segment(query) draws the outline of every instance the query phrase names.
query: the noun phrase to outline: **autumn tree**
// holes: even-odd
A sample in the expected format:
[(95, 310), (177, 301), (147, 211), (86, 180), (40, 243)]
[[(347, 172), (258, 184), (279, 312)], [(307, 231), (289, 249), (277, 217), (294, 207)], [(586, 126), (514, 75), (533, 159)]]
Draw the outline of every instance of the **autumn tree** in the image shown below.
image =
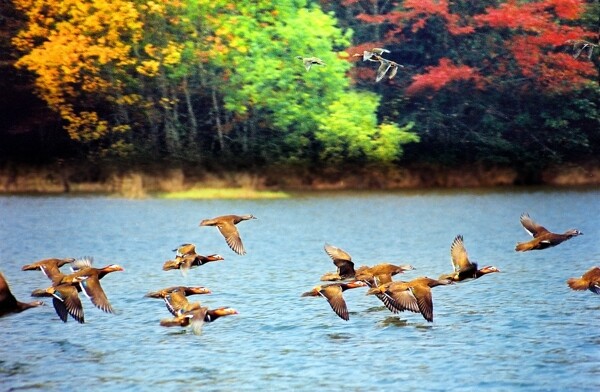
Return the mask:
[[(388, 162), (397, 159), (402, 153), (401, 145), (418, 139), (409, 132), (409, 126), (400, 127), (391, 122), (380, 123), (375, 115), (379, 101), (368, 94), (353, 92), (346, 74), (350, 66), (344, 58), (350, 35), (337, 27), (335, 18), (300, 0), (276, 5), (267, 1), (241, 1), (205, 0), (181, 2), (177, 0), (157, 1), (120, 0), (116, 3), (102, 0), (71, 0), (59, 3), (48, 0), (18, 0), (14, 3), (27, 15), (28, 25), (12, 41), (23, 54), (17, 64), (35, 73), (38, 93), (60, 115), (71, 138), (87, 145), (90, 150), (101, 155), (126, 154), (149, 158), (200, 161), (209, 156), (240, 163), (307, 162), (323, 159), (334, 161), (345, 159)], [(360, 102), (360, 116), (342, 129), (326, 119), (332, 116), (351, 118), (349, 102)], [(321, 57), (327, 65), (307, 73), (296, 55)], [(341, 139), (348, 149), (337, 150), (331, 146)]]

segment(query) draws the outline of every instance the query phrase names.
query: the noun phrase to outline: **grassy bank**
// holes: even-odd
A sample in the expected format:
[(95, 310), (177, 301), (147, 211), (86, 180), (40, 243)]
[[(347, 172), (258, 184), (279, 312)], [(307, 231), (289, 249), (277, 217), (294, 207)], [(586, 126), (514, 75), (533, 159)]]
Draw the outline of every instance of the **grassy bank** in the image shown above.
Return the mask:
[(282, 191), (276, 191), (258, 190), (246, 188), (193, 188), (185, 191), (167, 192), (160, 192), (155, 194), (156, 197), (166, 199), (278, 199), (290, 197), (290, 194)]
[(162, 167), (144, 168), (93, 166), (88, 164), (74, 165), (21, 166), (9, 165), (0, 168), (0, 194), (107, 194), (130, 198), (158, 197), (168, 199), (272, 199), (290, 197), (290, 192), (299, 192), (319, 190), (385, 190), (431, 188), (497, 187), (522, 185), (575, 186), (600, 186), (600, 162), (584, 165), (563, 165), (545, 169), (539, 172), (532, 181), (513, 168), (474, 166), (452, 168), (432, 166), (406, 167), (396, 167), (377, 169), (363, 167), (345, 168), (329, 168), (320, 170), (266, 169), (262, 172), (226, 171), (209, 171), (202, 168), (166, 168)]

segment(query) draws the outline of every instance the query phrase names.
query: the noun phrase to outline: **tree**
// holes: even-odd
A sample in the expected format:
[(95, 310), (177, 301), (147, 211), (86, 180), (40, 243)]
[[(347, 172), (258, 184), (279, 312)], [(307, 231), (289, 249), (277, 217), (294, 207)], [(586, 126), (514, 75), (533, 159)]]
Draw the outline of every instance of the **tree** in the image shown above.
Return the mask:
[[(13, 43), (23, 54), (16, 64), (35, 73), (38, 92), (51, 108), (59, 113), (71, 138), (87, 145), (90, 151), (102, 156), (135, 154), (145, 158), (201, 161), (206, 157), (219, 155), (223, 161), (240, 163), (309, 162), (332, 154), (321, 154), (320, 149), (328, 149), (335, 141), (323, 135), (335, 129), (325, 121), (332, 114), (342, 114), (347, 108), (333, 103), (348, 102), (350, 97), (370, 103), (361, 111), (376, 110), (378, 101), (353, 92), (346, 74), (349, 67), (342, 49), (349, 44), (350, 33), (339, 29), (334, 18), (302, 0), (275, 5), (267, 1), (245, 1), (203, 0), (182, 2), (178, 0), (156, 1), (119, 0), (115, 3), (102, 0), (70, 0), (58, 3), (47, 0), (16, 0), (16, 4), (28, 17), (27, 27), (16, 36)], [(394, 153), (401, 154), (401, 144), (417, 139), (409, 137), (396, 140), (389, 136), (401, 131), (393, 124), (378, 126), (373, 116), (368, 129), (374, 147), (365, 144), (360, 129), (344, 134), (351, 151), (360, 150), (372, 159), (390, 160)], [(327, 66), (306, 73), (297, 55), (322, 57)]]
[[(598, 126), (596, 102), (600, 99), (598, 84), (598, 66), (584, 56), (574, 56), (572, 52), (565, 52), (565, 44), (574, 40), (593, 40), (596, 33), (585, 28), (586, 6), (584, 1), (562, 1), (548, 0), (521, 2), (514, 1), (486, 2), (431, 0), (405, 0), (379, 13), (361, 5), (374, 2), (341, 1), (336, 8), (338, 16), (352, 14), (361, 24), (379, 26), (380, 36), (375, 38), (368, 34), (355, 36), (354, 46), (347, 50), (351, 53), (360, 52), (376, 44), (392, 51), (387, 57), (406, 66), (394, 79), (372, 87), (372, 64), (361, 62), (357, 64), (359, 70), (352, 73), (362, 87), (375, 89), (382, 94), (387, 104), (380, 108), (379, 117), (394, 119), (398, 113), (404, 113), (402, 120), (412, 119), (422, 142), (406, 147), (406, 159), (454, 164), (478, 162), (514, 164), (519, 167), (540, 166), (574, 156), (573, 150), (593, 157), (593, 130)], [(557, 122), (547, 117), (553, 112)]]

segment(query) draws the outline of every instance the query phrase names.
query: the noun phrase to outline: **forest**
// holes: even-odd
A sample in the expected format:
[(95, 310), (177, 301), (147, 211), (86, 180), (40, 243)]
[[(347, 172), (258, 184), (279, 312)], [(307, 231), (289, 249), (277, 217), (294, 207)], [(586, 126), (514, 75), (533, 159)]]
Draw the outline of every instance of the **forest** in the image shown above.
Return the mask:
[[(537, 182), (540, 171), (551, 165), (597, 163), (600, 155), (600, 2), (573, 0), (504, 1), (442, 0), (225, 1), (221, 0), (0, 0), (0, 165), (92, 162), (96, 164), (186, 166), (231, 170), (263, 170), (274, 166), (310, 170), (426, 165), (448, 167), (491, 166), (515, 168), (525, 182)], [(363, 61), (363, 52), (385, 47), (384, 58), (400, 65), (395, 77), (376, 81), (377, 61)], [(307, 70), (297, 57), (317, 57), (325, 63)]]

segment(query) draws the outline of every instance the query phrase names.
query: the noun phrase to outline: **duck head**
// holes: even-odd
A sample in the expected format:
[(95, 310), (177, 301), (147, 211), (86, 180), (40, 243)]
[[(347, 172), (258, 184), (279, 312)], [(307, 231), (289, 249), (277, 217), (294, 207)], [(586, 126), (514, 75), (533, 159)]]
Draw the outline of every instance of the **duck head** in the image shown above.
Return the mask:
[(212, 293), (211, 290), (205, 287), (200, 286), (198, 287), (190, 287), (189, 290), (190, 290), (192, 294), (210, 294)]
[(580, 235), (582, 235), (584, 234), (580, 231), (576, 229), (571, 229), (564, 233), (570, 238), (573, 237)]
[(486, 274), (497, 272), (501, 272), (500, 271), (497, 267), (493, 266), (486, 266), (480, 269), (480, 271), (481, 275)]
[(124, 268), (119, 265), (115, 264), (111, 264), (101, 269), (105, 272), (107, 272), (124, 271)]
[(223, 308), (218, 308), (213, 310), (214, 314), (219, 317), (231, 315), (235, 314), (239, 314), (239, 312), (235, 309), (228, 307), (221, 307)]
[(356, 281), (352, 281), (345, 284), (346, 288), (346, 289), (350, 289), (362, 287), (368, 287), (368, 284), (361, 280), (354, 280)]

